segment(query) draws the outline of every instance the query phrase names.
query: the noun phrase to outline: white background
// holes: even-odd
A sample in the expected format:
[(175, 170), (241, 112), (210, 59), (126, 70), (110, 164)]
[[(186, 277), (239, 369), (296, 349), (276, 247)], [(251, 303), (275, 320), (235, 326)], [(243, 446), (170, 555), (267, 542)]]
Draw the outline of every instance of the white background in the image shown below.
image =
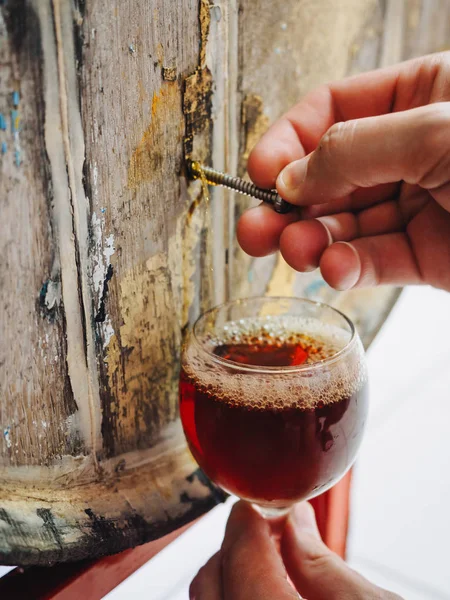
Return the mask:
[[(450, 295), (424, 286), (405, 290), (370, 351), (368, 357), (371, 382), (371, 414), (367, 431), (358, 459), (353, 480), (349, 545), (349, 563), (372, 580), (409, 600), (450, 600), (450, 551), (447, 545), (450, 540)], [(189, 582), (203, 563), (219, 548), (231, 502), (215, 509), (107, 596), (107, 600), (187, 600)]]

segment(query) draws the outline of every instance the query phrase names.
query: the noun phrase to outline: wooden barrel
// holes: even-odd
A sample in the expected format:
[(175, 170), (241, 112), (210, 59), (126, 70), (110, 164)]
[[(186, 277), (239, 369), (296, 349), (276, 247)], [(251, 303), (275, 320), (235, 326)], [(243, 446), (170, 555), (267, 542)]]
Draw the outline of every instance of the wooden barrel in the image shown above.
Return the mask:
[(249, 149), (270, 123), (315, 84), (436, 49), (448, 38), (449, 4), (444, 0), (239, 0), (129, 0), (4, 0), (0, 4), (0, 520), (0, 564), (46, 564), (115, 552), (165, 534), (212, 507), (224, 497), (203, 477), (187, 451), (178, 418), (177, 391), (180, 346), (185, 328), (202, 310), (225, 299), (259, 293), (305, 295), (334, 303), (354, 317), (367, 344), (395, 302), (396, 290), (359, 291), (337, 296), (317, 275), (295, 276), (278, 257), (252, 260), (239, 250), (234, 238), (234, 220), (249, 202), (217, 188), (208, 209), (198, 184), (186, 180), (185, 157), (193, 157), (234, 173), (244, 174)]

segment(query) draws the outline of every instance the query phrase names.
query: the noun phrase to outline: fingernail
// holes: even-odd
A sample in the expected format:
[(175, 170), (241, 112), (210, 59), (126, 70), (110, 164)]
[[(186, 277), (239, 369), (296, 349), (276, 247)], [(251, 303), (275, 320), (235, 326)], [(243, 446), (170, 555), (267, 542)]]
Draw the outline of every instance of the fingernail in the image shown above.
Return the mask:
[(303, 502), (295, 507), (290, 516), (295, 528), (298, 533), (311, 533), (316, 537), (320, 538), (320, 534), (317, 526), (314, 509), (309, 503)]
[(354, 263), (347, 271), (345, 275), (340, 280), (338, 289), (342, 291), (350, 289), (357, 283), (360, 278), (361, 272), (361, 263), (359, 255), (357, 251), (353, 245), (347, 242), (339, 242), (335, 245), (343, 246), (347, 247), (351, 252), (355, 258)]
[(333, 242), (333, 238), (331, 234), (330, 230), (325, 222), (326, 221), (319, 218), (318, 220), (324, 228), (326, 232), (328, 240), (328, 248)]
[(282, 170), (277, 179), (277, 188), (282, 196), (283, 192), (288, 194), (295, 191), (298, 195), (301, 187), (305, 181), (307, 172), (307, 159), (301, 159), (291, 163)]

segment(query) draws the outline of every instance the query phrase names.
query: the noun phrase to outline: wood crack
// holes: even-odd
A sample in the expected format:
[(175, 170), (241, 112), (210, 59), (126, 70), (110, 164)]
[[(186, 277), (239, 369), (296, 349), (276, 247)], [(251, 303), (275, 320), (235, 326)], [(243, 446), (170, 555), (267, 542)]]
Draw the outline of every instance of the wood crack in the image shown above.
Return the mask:
[(75, 251), (77, 265), (78, 291), (80, 298), (80, 312), (88, 380), (88, 394), (87, 398), (90, 426), (90, 445), (93, 451), (94, 466), (99, 469), (96, 453), (100, 448), (101, 442), (100, 429), (101, 415), (99, 385), (95, 351), (95, 343), (92, 325), (93, 321), (93, 304), (91, 291), (88, 279), (89, 267), (88, 255), (89, 239), (88, 214), (88, 203), (84, 194), (83, 175), (84, 152), (83, 133), (78, 103), (78, 93), (75, 66), (73, 59), (75, 55), (72, 15), (68, 4), (64, 2), (62, 13), (60, 0), (53, 0), (58, 69), (59, 92), (63, 139), (67, 170), (71, 205), (73, 216)]
[(81, 435), (87, 450), (91, 452), (93, 465), (98, 470), (96, 453), (101, 447), (100, 422), (100, 402), (93, 330), (93, 308), (88, 276), (89, 271), (88, 252), (88, 204), (84, 194), (82, 169), (84, 160), (84, 143), (78, 104), (73, 42), (73, 26), (70, 5), (62, 4), (58, 0), (34, 1), (41, 27), (44, 63), (45, 127), (45, 139), (54, 193), (53, 218), (60, 256), (62, 292), (66, 323), (67, 361), (70, 383), (78, 410), (73, 423), (69, 424), (69, 435)]

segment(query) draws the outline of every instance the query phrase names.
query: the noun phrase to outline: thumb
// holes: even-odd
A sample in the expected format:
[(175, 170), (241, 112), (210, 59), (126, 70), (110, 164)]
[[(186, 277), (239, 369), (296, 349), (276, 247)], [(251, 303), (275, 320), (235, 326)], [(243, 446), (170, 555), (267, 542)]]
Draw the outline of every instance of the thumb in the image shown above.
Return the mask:
[(371, 583), (352, 569), (337, 555), (328, 549), (321, 539), (317, 526), (312, 506), (306, 502), (296, 506), (287, 521), (282, 538), (281, 547), (282, 556), (291, 581), (301, 595), (309, 600), (401, 600), (399, 596), (383, 590)]
[(412, 184), (417, 184), (428, 190), (446, 210), (450, 210), (450, 179), (448, 169), (448, 155), (450, 148), (450, 102), (442, 102), (400, 112), (336, 123), (325, 134), (314, 151), (306, 157), (291, 163), (280, 172), (277, 182), (278, 193), (288, 202), (304, 206), (324, 203), (347, 196), (358, 188), (366, 188), (402, 180)]

